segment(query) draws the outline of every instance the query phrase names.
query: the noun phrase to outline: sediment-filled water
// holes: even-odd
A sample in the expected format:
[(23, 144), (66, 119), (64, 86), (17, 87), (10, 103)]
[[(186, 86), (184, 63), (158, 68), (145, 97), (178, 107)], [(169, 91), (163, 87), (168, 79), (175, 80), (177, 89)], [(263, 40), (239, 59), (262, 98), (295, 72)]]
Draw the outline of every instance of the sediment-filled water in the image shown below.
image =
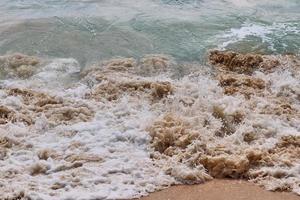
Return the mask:
[(0, 199), (30, 198), (35, 199), (127, 199), (139, 197), (174, 184), (189, 184), (202, 183), (215, 178), (229, 178), (249, 180), (269, 190), (286, 191), (300, 194), (300, 86), (300, 2), (293, 0), (262, 1), (250, 0), (191, 0), (187, 1), (171, 0), (111, 1), (101, 0), (37, 1), (4, 0), (0, 2), (0, 187)]

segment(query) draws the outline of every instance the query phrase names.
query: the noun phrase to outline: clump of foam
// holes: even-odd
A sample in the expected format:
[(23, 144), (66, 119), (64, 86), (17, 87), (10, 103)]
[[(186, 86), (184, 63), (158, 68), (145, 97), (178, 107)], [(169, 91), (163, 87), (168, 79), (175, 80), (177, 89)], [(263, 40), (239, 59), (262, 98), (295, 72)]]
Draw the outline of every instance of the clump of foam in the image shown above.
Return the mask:
[(172, 114), (167, 114), (167, 115), (163, 117), (163, 119), (154, 123), (152, 127), (149, 127), (149, 133), (152, 138), (152, 144), (155, 150), (165, 154), (170, 155), (174, 154), (177, 149), (175, 148), (185, 148), (195, 139), (200, 137), (200, 134), (191, 130), (189, 132), (188, 127), (189, 125), (176, 116), (172, 116)]
[(12, 147), (14, 143), (9, 137), (6, 136), (2, 136), (1, 134), (0, 139), (0, 160), (2, 160), (6, 157), (8, 149), (9, 148), (11, 148)]
[(210, 175), (216, 178), (229, 178), (227, 177), (234, 178), (240, 178), (244, 176), (247, 172), (249, 168), (250, 164), (248, 159), (246, 157), (240, 156), (220, 155), (222, 156), (214, 156), (216, 157), (208, 156), (203, 156), (199, 161), (208, 171)]
[(224, 88), (224, 93), (228, 95), (232, 95), (236, 94), (236, 93), (245, 95), (245, 97), (250, 98), (251, 95), (260, 93), (261, 91), (262, 93), (266, 86), (266, 82), (259, 78), (256, 78), (251, 76), (240, 74), (233, 74), (227, 73), (229, 74), (222, 74), (218, 77), (220, 84), (220, 86)]
[(157, 75), (161, 73), (165, 73), (169, 71), (170, 70), (170, 66), (174, 64), (174, 62), (171, 58), (166, 56), (167, 55), (146, 55), (145, 57), (141, 59), (140, 65), (140, 69), (141, 73), (146, 75), (148, 76), (153, 75)]
[(28, 77), (32, 76), (35, 73), (37, 66), (40, 62), (38, 58), (31, 56), (24, 55), (24, 54), (17, 53), (12, 55), (2, 56), (0, 58), (0, 73), (5, 77), (30, 78)]
[[(42, 114), (50, 121), (48, 122), (57, 123), (63, 123), (85, 121), (89, 121), (93, 116), (93, 111), (86, 105), (62, 99), (58, 97), (54, 97), (44, 93), (32, 91), (33, 90), (15, 88), (7, 89), (7, 95), (12, 96), (19, 97), (22, 102), (22, 107), (19, 113), (20, 113), (21, 119), (31, 125), (35, 120), (37, 118)], [(9, 121), (16, 121), (13, 116), (13, 111), (6, 110), (7, 114), (5, 115), (7, 119), (13, 118)]]
[(102, 63), (106, 69), (117, 71), (127, 71), (136, 67), (136, 60), (133, 58), (117, 58), (119, 59), (113, 59)]
[(49, 168), (48, 166), (41, 162), (39, 163), (37, 163), (31, 166), (29, 170), (30, 170), (30, 175), (35, 176), (41, 174), (46, 174), (46, 173)]
[(139, 95), (139, 93), (146, 93), (150, 94), (153, 99), (160, 99), (172, 93), (173, 88), (169, 82), (160, 82), (138, 81), (133, 81), (129, 80), (128, 82), (124, 82), (120, 83), (116, 82), (107, 82), (103, 84), (96, 85), (89, 96), (97, 100), (106, 99), (109, 101), (118, 100), (124, 93), (128, 93), (132, 95)]
[(30, 116), (26, 116), (26, 115), (22, 113), (18, 113), (11, 109), (5, 106), (0, 106), (0, 124), (5, 124), (11, 122), (23, 122), (29, 125), (32, 124), (32, 118), (31, 120)]
[(259, 69), (265, 70), (269, 70), (279, 65), (279, 64), (278, 60), (274, 60), (257, 54), (241, 54), (229, 51), (223, 51), (215, 50), (210, 53), (209, 58), (211, 64), (215, 65), (226, 71), (228, 71), (247, 74), (251, 74), (255, 71)]
[(235, 132), (236, 131), (235, 126), (236, 126), (242, 122), (245, 117), (244, 115), (245, 114), (240, 111), (236, 111), (233, 113), (226, 113), (224, 109), (224, 108), (221, 107), (216, 105), (216, 106), (213, 107), (212, 116), (216, 118), (221, 120), (222, 124), (222, 128), (218, 131), (216, 133), (217, 136), (222, 136), (229, 135)]
[(58, 157), (58, 156), (57, 152), (53, 149), (45, 148), (47, 149), (43, 149), (39, 151), (38, 152), (37, 154), (39, 159), (42, 160), (48, 160), (46, 159), (50, 158), (54, 159)]
[(167, 67), (167, 58), (163, 57), (148, 57), (141, 59), (137, 67), (137, 61), (131, 58), (125, 58), (113, 59), (109, 61), (104, 62), (99, 66), (95, 66), (82, 73), (86, 80), (93, 83), (93, 87), (90, 94), (87, 94), (87, 97), (90, 97), (99, 101), (104, 100), (112, 101), (119, 100), (123, 95), (128, 94), (132, 96), (136, 96), (145, 95), (151, 100), (155, 100), (163, 98), (172, 93), (174, 89), (170, 82), (166, 81), (155, 81), (144, 78), (136, 74), (139, 72), (139, 65), (144, 67), (147, 65), (150, 69), (154, 66), (156, 70), (163, 69)]

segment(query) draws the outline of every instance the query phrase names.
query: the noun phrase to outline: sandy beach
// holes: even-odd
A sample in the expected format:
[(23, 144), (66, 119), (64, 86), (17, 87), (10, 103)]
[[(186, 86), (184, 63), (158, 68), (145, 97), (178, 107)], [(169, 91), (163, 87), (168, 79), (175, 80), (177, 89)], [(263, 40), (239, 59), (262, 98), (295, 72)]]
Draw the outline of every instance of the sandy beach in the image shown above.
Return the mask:
[(260, 187), (251, 183), (245, 181), (235, 180), (214, 180), (204, 184), (194, 185), (189, 185), (174, 186), (165, 190), (153, 193), (148, 196), (140, 199), (143, 200), (284, 200), (299, 200), (300, 196), (295, 195), (290, 193), (277, 192), (273, 192), (267, 191)]

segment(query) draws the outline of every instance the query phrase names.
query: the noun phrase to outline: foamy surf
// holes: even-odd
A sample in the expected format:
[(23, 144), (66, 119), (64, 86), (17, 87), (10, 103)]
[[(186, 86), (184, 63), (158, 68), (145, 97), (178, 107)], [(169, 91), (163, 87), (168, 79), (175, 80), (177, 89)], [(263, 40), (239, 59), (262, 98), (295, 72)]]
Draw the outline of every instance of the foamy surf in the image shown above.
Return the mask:
[[(244, 55), (228, 52), (213, 51), (210, 55), (210, 62), (205, 67), (195, 63), (177, 64), (170, 56), (160, 55), (148, 55), (139, 60), (131, 58), (119, 58), (103, 62), (80, 71), (75, 59), (57, 59), (51, 60), (18, 54), (1, 56), (1, 73), (4, 79), (1, 83), (1, 156), (0, 165), (1, 193), (7, 199), (24, 198), (43, 199), (126, 199), (143, 196), (149, 193), (175, 184), (188, 183), (202, 183), (213, 178), (233, 178), (250, 180), (270, 190), (290, 191), (299, 194), (299, 139), (300, 135), (299, 98), (299, 59), (295, 56), (274, 56)], [(189, 67), (190, 72), (178, 79), (177, 69)]]
[(212, 179), (227, 178), (248, 180), (273, 191), (285, 191), (299, 194), (299, 135), (300, 131), (299, 120), (299, 67), (300, 3), (296, 0), (259, 1), (255, 0), (125, 0), (121, 1), (111, 0), (50, 0), (46, 1), (32, 0), (24, 1), (1, 0), (0, 5), (0, 75), (0, 199), (129, 199), (146, 195), (174, 184), (190, 184), (203, 183)]
[(276, 52), (278, 48), (284, 49), (284, 51), (288, 52), (293, 50), (288, 50), (292, 47), (286, 44), (278, 44), (278, 40), (281, 40), (289, 35), (295, 35), (295, 36), (300, 34), (300, 28), (297, 23), (274, 23), (270, 25), (266, 24), (260, 24), (258, 23), (254, 24), (250, 24), (246, 23), (239, 28), (233, 28), (228, 32), (217, 37), (224, 41), (224, 42), (219, 45), (218, 48), (223, 49), (227, 49), (231, 45), (239, 42), (243, 42), (245, 40), (254, 40), (256, 39), (261, 40), (262, 44), (263, 45), (267, 46), (268, 50), (272, 52)]

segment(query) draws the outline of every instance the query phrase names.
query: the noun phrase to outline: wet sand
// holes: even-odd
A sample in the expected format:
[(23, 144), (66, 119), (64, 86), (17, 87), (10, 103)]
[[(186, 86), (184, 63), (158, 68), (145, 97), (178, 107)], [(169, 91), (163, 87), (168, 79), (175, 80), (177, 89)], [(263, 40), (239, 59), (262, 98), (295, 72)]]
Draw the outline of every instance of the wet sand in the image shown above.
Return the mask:
[(276, 192), (267, 191), (260, 187), (251, 183), (245, 181), (233, 180), (214, 180), (207, 183), (198, 185), (189, 185), (191, 186), (184, 185), (178, 186), (174, 186), (165, 190), (150, 194), (150, 195), (140, 199), (143, 200), (300, 200), (300, 196), (295, 195), (290, 193)]

